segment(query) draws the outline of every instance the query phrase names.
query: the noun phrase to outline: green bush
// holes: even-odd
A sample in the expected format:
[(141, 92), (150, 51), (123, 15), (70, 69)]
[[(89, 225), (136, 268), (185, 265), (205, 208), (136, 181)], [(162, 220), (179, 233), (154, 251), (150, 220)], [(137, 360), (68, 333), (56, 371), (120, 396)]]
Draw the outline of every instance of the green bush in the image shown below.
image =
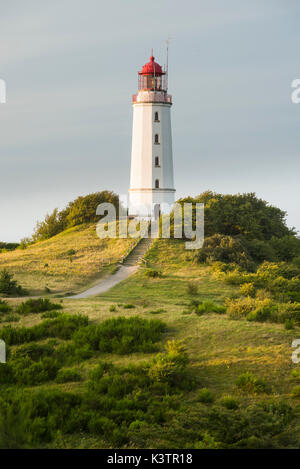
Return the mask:
[(0, 381), (2, 384), (35, 385), (55, 379), (59, 367), (56, 361), (49, 357), (40, 358), (39, 361), (34, 361), (27, 357), (20, 357), (8, 362), (5, 364), (0, 364)]
[(82, 328), (75, 332), (73, 338), (75, 346), (83, 346), (88, 345), (91, 349), (106, 353), (111, 353), (126, 354), (134, 352), (150, 352), (155, 350), (154, 344), (161, 339), (161, 334), (166, 331), (166, 326), (162, 321), (155, 319), (147, 320), (137, 317), (128, 318), (122, 317), (107, 319), (97, 326), (90, 325)]
[(0, 294), (7, 296), (18, 296), (25, 295), (28, 293), (21, 286), (17, 284), (17, 281), (13, 280), (13, 275), (9, 273), (6, 269), (5, 269), (0, 272)]
[(78, 315), (70, 315), (62, 314), (62, 315), (53, 320), (47, 319), (36, 325), (28, 328), (24, 327), (14, 328), (9, 325), (4, 327), (0, 330), (0, 338), (4, 340), (9, 345), (16, 345), (30, 342), (46, 338), (55, 337), (63, 339), (70, 339), (76, 330), (88, 324), (88, 319), (86, 316)]
[(11, 307), (7, 302), (0, 299), (0, 313), (7, 313), (12, 311), (12, 308)]
[(56, 379), (56, 383), (76, 382), (81, 380), (81, 375), (76, 371), (72, 369), (60, 369), (57, 374)]
[(39, 313), (42, 312), (62, 309), (63, 308), (62, 304), (58, 303), (52, 303), (48, 298), (42, 299), (44, 298), (40, 298), (38, 299), (29, 299), (26, 301), (21, 303), (16, 309), (17, 312), (21, 314)]
[(190, 307), (191, 311), (197, 313), (195, 314), (201, 315), (205, 313), (210, 313), (214, 312), (219, 314), (223, 314), (226, 313), (226, 307), (222, 306), (223, 305), (218, 305), (212, 302), (208, 301), (201, 302), (193, 300), (190, 305)]
[(184, 386), (186, 381), (184, 378), (187, 364), (189, 360), (185, 349), (181, 342), (175, 341), (169, 341), (165, 347), (166, 353), (161, 353), (155, 356), (152, 361), (149, 370), (149, 375), (151, 379), (160, 382), (165, 382), (171, 385)]
[(44, 221), (37, 223), (33, 237), (32, 237), (34, 241), (38, 241), (50, 238), (68, 228), (86, 223), (96, 223), (101, 218), (96, 214), (96, 210), (99, 204), (104, 203), (111, 203), (115, 206), (117, 215), (118, 215), (119, 203), (119, 196), (109, 191), (102, 191), (85, 196), (81, 196), (69, 203), (67, 207), (63, 210), (59, 212), (57, 208), (50, 214), (47, 214)]
[(155, 278), (161, 278), (162, 276), (162, 272), (160, 270), (154, 269), (150, 269), (150, 268), (145, 270), (144, 274), (146, 277)]
[(300, 381), (300, 369), (294, 369), (293, 371), (292, 369), (291, 375), (293, 378), (299, 381)]
[(214, 262), (229, 263), (234, 263), (245, 269), (253, 269), (253, 264), (252, 260), (249, 256), (245, 247), (241, 239), (230, 236), (218, 234), (214, 234), (214, 235), (205, 239), (202, 247), (198, 253), (198, 261), (210, 263)]
[(242, 390), (249, 393), (264, 393), (268, 391), (268, 387), (266, 383), (260, 378), (255, 377), (252, 373), (248, 372), (245, 372), (239, 376), (236, 382), (237, 387)]
[(286, 319), (284, 325), (286, 330), (291, 330), (295, 328), (295, 324), (293, 320), (291, 319)]
[[(294, 236), (295, 232), (287, 227), (286, 222), (286, 213), (276, 207), (271, 206), (265, 201), (256, 197), (255, 193), (235, 194), (236, 195), (227, 194), (223, 195), (211, 191), (207, 191), (194, 198), (190, 197), (177, 201), (183, 205), (185, 201), (193, 204), (204, 203), (205, 207), (204, 219), (205, 223), (205, 231), (207, 236), (213, 236), (215, 233), (230, 236), (242, 236), (248, 240), (257, 239), (265, 241), (269, 241), (273, 237), (278, 238), (282, 238), (286, 236)], [(195, 211), (193, 211), (193, 221), (195, 218)]]
[(206, 388), (203, 388), (199, 391), (198, 396), (198, 401), (202, 402), (203, 403), (211, 403), (214, 401), (214, 397), (210, 390)]
[(249, 297), (233, 298), (227, 298), (226, 301), (227, 311), (230, 318), (234, 319), (238, 319), (246, 316), (249, 321), (264, 321), (271, 318), (272, 314), (277, 311), (277, 307), (272, 300), (267, 298), (263, 299), (253, 298)]
[(58, 317), (63, 313), (59, 311), (48, 311), (46, 312), (42, 314), (41, 313), (41, 318), (46, 319), (53, 319)]
[(190, 282), (188, 282), (187, 287), (187, 293), (190, 295), (197, 295), (198, 291), (198, 284), (196, 282), (192, 281)]
[(9, 323), (12, 322), (19, 322), (20, 320), (20, 316), (16, 314), (7, 314), (5, 317), (4, 315), (3, 322)]
[(117, 310), (116, 306), (114, 305), (110, 305), (109, 310), (111, 312), (116, 312)]
[(300, 385), (296, 386), (292, 389), (292, 397), (296, 398), (300, 398)]
[(230, 396), (224, 396), (220, 401), (221, 405), (226, 408), (230, 410), (235, 410), (239, 408), (239, 404), (237, 400)]
[(135, 307), (135, 305), (131, 304), (126, 304), (122, 307), (125, 309), (134, 309)]

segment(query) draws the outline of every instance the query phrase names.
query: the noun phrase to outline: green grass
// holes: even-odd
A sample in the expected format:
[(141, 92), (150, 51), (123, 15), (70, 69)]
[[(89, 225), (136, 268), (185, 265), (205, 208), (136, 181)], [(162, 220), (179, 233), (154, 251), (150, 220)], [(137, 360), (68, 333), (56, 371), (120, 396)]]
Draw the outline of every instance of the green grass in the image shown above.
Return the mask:
[(31, 295), (38, 294), (48, 294), (47, 288), (52, 293), (61, 293), (72, 292), (84, 289), (102, 276), (112, 271), (133, 242), (131, 239), (99, 239), (96, 234), (95, 223), (73, 227), (48, 240), (42, 241), (29, 246), (25, 250), (18, 249), (11, 252), (0, 253), (0, 270), (6, 268), (14, 277), (22, 287), (28, 289)]
[[(296, 378), (290, 374), (300, 366), (292, 363), (291, 356), (292, 352), (291, 343), (300, 334), (299, 327), (289, 331), (281, 324), (250, 322), (243, 320), (232, 320), (228, 316), (208, 312), (200, 316), (187, 310), (191, 300), (208, 301), (222, 305), (227, 296), (238, 292), (239, 288), (224, 283), (216, 278), (208, 266), (195, 263), (191, 260), (191, 254), (184, 249), (184, 242), (177, 240), (157, 240), (147, 255), (146, 264), (137, 273), (107, 292), (97, 297), (79, 300), (63, 299), (64, 310), (70, 314), (80, 314), (87, 315), (93, 324), (98, 324), (105, 319), (121, 316), (130, 317), (136, 316), (151, 319), (155, 312), (155, 319), (162, 319), (167, 325), (167, 331), (158, 345), (160, 349), (171, 339), (182, 340), (190, 358), (190, 367), (198, 383), (196, 389), (185, 392), (182, 398), (186, 414), (201, 411), (202, 406), (209, 407), (199, 401), (199, 391), (204, 388), (210, 389), (216, 403), (228, 399), (237, 401), (239, 409), (265, 400), (284, 400), (294, 407), (300, 406), (300, 400)], [(100, 358), (122, 366), (141, 363), (150, 358), (152, 354), (134, 353), (129, 355), (105, 354), (96, 353), (91, 359), (82, 362), (76, 368), (81, 377), (81, 381), (75, 382), (57, 383), (53, 382), (33, 387), (40, 390), (52, 388), (81, 393), (85, 388), (90, 370), (95, 368)], [(95, 436), (85, 435), (62, 436), (53, 445), (57, 447), (84, 448), (105, 447), (105, 442)], [(237, 382), (240, 375), (247, 372), (267, 383), (268, 393), (254, 393), (238, 387)], [(42, 320), (38, 314), (28, 314), (19, 320), (18, 325), (32, 326)], [(159, 432), (151, 437), (151, 447), (168, 447)], [(300, 446), (300, 420), (299, 415), (293, 422), (292, 432)], [(69, 285), (81, 289), (85, 279), (91, 279), (92, 275), (87, 274), (82, 281), (75, 275)], [(160, 270), (163, 276), (157, 278), (150, 278), (145, 275), (145, 270), (150, 268)], [(187, 285), (192, 281), (197, 285), (197, 294), (189, 295)], [(27, 261), (30, 266), (30, 249), (22, 253), (28, 256)], [(57, 283), (61, 274), (53, 272), (53, 277)], [(171, 429), (172, 422), (166, 425), (167, 432)], [(10, 305), (15, 305), (18, 301), (8, 300)], [(130, 304), (134, 305), (134, 309), (123, 307)], [(84, 235), (79, 230), (77, 236)], [(122, 250), (118, 247), (118, 256)]]

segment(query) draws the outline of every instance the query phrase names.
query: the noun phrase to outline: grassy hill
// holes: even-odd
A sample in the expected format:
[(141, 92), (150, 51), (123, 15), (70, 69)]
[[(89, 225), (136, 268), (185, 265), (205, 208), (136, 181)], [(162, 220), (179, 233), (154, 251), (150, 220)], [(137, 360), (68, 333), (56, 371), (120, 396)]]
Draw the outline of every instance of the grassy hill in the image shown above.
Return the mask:
[[(65, 428), (57, 421), (58, 432), (54, 432), (48, 437), (43, 436), (45, 422), (40, 420), (37, 440), (27, 444), (35, 447), (84, 448), (123, 447), (154, 448), (281, 447), (300, 448), (300, 394), (293, 391), (299, 382), (299, 365), (291, 363), (292, 341), (299, 336), (299, 327), (289, 330), (280, 323), (248, 321), (244, 318), (234, 320), (227, 314), (206, 313), (197, 315), (190, 307), (192, 301), (208, 301), (221, 305), (229, 295), (239, 295), (239, 287), (226, 283), (215, 275), (210, 266), (198, 263), (180, 240), (157, 240), (147, 255), (146, 264), (134, 275), (104, 294), (94, 298), (78, 300), (64, 299), (61, 304), (68, 315), (80, 314), (89, 319), (91, 327), (103, 324), (106, 319), (123, 317), (161, 320), (167, 327), (152, 347), (137, 348), (129, 335), (135, 332), (127, 326), (124, 341), (128, 341), (128, 351), (121, 352), (115, 343), (111, 352), (95, 348), (91, 357), (79, 359), (70, 365), (63, 364), (61, 369), (70, 369), (80, 375), (80, 381), (70, 379), (58, 384), (54, 378), (36, 385), (23, 385), (22, 389), (33, 393), (40, 392), (38, 400), (56, 391), (64, 392), (64, 405), (71, 394), (76, 408), (76, 426)], [(65, 288), (73, 288), (96, 276), (95, 259), (102, 259), (97, 250), (100, 240), (94, 239), (91, 226), (69, 231), (27, 250), (3, 255), (18, 278), (22, 280), (20, 255), (29, 267), (29, 276), (24, 273), (23, 280), (38, 288), (38, 278), (45, 282), (53, 279), (52, 288), (59, 288), (60, 280)], [(150, 381), (144, 389), (143, 380), (149, 369), (157, 372), (163, 361), (139, 371), (143, 364), (158, 360), (157, 353), (162, 352), (168, 341), (174, 339), (183, 343), (190, 360), (186, 370), (172, 386), (167, 380)], [(28, 328), (42, 323), (41, 314), (19, 314), (14, 327), (24, 326)], [(116, 241), (106, 244), (106, 263), (116, 261), (126, 246)], [(70, 339), (53, 338), (36, 340), (37, 345), (48, 343), (56, 349), (62, 344), (70, 344)], [(98, 361), (113, 363), (114, 371), (107, 367), (103, 377), (99, 377)], [(58, 258), (72, 246), (77, 252), (72, 263), (65, 257)], [(47, 260), (53, 275), (45, 276), (43, 265)], [(43, 255), (36, 273), (34, 267), (39, 255)], [(84, 272), (84, 280), (78, 270), (72, 271), (74, 264)], [(14, 309), (21, 300), (9, 300)], [(23, 345), (12, 345), (11, 352), (18, 350)], [(149, 271), (158, 273), (156, 279), (149, 275)], [(75, 403), (77, 397), (84, 400), (81, 404)], [(8, 323), (2, 322), (0, 331)], [(102, 416), (96, 421), (98, 411)], [(60, 274), (60, 268), (68, 270)], [(93, 401), (92, 412), (88, 413)]]
[(30, 245), (24, 250), (18, 249), (11, 252), (0, 252), (0, 270), (6, 268), (13, 274), (15, 279), (32, 294), (43, 294), (47, 288), (53, 293), (63, 293), (77, 291), (91, 283), (113, 269), (115, 265), (125, 253), (132, 243), (131, 239), (99, 239), (96, 234), (95, 223), (72, 227), (47, 240)]

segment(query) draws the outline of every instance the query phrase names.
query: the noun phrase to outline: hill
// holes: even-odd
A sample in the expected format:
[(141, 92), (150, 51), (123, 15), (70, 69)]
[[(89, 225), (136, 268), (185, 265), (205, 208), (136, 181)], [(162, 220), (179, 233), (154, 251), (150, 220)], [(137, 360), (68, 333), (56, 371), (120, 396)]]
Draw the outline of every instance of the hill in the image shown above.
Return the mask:
[[(130, 447), (147, 448), (268, 448), (273, 447), (300, 448), (299, 394), (295, 390), (299, 381), (299, 370), (291, 359), (291, 342), (299, 333), (299, 324), (290, 330), (270, 319), (263, 322), (246, 320), (244, 316), (233, 319), (229, 314), (215, 307), (224, 305), (226, 297), (240, 297), (240, 287), (226, 282), (209, 265), (201, 263), (184, 249), (184, 242), (179, 240), (157, 240), (147, 254), (145, 266), (136, 274), (99, 297), (82, 300), (65, 299), (61, 304), (74, 325), (75, 335), (70, 334), (71, 322), (66, 328), (62, 319), (59, 327), (49, 329), (52, 320), (41, 328), (44, 320), (41, 313), (26, 314), (19, 312), (18, 328), (23, 325), (41, 335), (28, 345), (19, 336), (19, 345), (12, 345), (13, 361), (17, 367), (24, 353), (33, 355), (33, 344), (50, 347), (47, 353), (59, 369), (49, 369), (49, 362), (43, 375), (39, 375), (36, 368), (30, 368), (30, 374), (18, 374), (24, 394), (22, 398), (31, 411), (30, 436), (25, 444), (35, 447), (82, 448)], [(118, 337), (118, 341), (100, 344), (89, 337), (95, 337), (97, 327), (102, 327), (99, 337)], [(37, 403), (48, 407), (49, 419), (40, 419)], [(208, 310), (201, 312), (193, 309), (196, 303), (209, 302)], [(89, 325), (76, 325), (72, 316), (89, 319)], [(146, 331), (162, 327), (158, 321), (166, 325), (155, 337)], [(136, 317), (147, 322), (138, 324), (122, 322), (135, 320)], [(20, 395), (10, 395), (9, 399), (20, 403)], [(21, 300), (9, 300), (10, 305), (15, 307)], [(104, 322), (121, 318), (121, 323)], [(185, 351), (181, 350), (178, 341), (182, 341)], [(76, 354), (72, 347), (72, 339), (76, 344)], [(56, 405), (64, 419), (58, 417)], [(47, 365), (40, 361), (40, 367)]]
[(132, 239), (99, 239), (96, 234), (95, 223), (91, 223), (72, 227), (46, 240), (30, 245), (25, 249), (17, 249), (13, 251), (0, 253), (0, 270), (6, 268), (23, 287), (29, 290), (30, 295), (50, 293), (63, 293), (77, 291), (86, 286), (91, 284), (105, 274), (112, 271), (116, 264), (120, 260), (132, 243)]

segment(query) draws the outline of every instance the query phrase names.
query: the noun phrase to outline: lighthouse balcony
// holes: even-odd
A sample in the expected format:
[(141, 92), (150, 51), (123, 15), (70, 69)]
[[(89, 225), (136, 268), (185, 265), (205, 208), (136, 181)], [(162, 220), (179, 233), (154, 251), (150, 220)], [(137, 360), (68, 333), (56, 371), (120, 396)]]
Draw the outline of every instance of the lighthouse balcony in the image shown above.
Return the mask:
[(138, 94), (134, 94), (132, 97), (132, 102), (133, 104), (144, 103), (163, 103), (172, 104), (172, 96), (164, 92), (158, 91), (143, 91), (141, 90)]

